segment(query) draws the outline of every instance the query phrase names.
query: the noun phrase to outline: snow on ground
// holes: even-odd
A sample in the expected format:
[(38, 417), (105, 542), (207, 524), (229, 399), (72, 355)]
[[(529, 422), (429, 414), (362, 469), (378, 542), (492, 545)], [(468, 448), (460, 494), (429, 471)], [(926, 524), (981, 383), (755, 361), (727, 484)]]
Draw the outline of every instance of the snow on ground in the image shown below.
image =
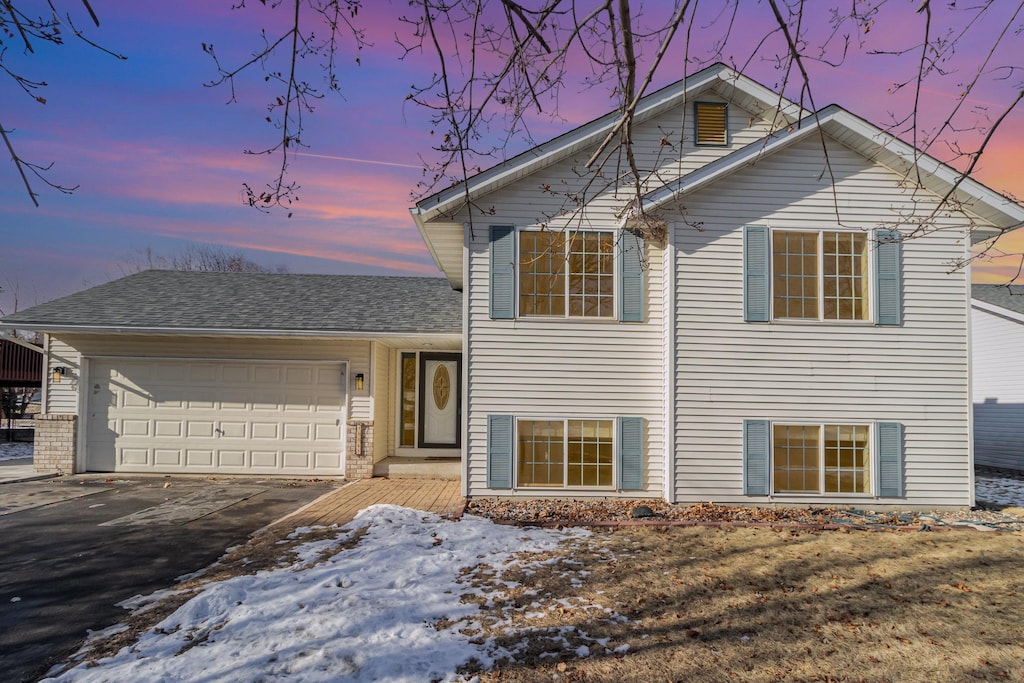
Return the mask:
[[(514, 557), (515, 553), (553, 551), (562, 540), (588, 535), (582, 530), (559, 531), (501, 526), (470, 515), (455, 523), (434, 515), (391, 505), (377, 505), (363, 511), (333, 539), (301, 545), (298, 561), (291, 566), (211, 584), (130, 647), (92, 667), (82, 664), (50, 681), (85, 683), (144, 681), (163, 683), (204, 680), (249, 682), (294, 681), (459, 681), (456, 668), (474, 658), (485, 667), (508, 653), (489, 642), (474, 644), (459, 629), (478, 629), (479, 606), (461, 598), (468, 593), (493, 598), (501, 587), (473, 588), (464, 569), (480, 567), (498, 572), (515, 564), (527, 565), (532, 561)], [(362, 529), (367, 531), (353, 548), (332, 552)], [(325, 553), (331, 557), (316, 564)]]
[(29, 458), (33, 458), (33, 444), (31, 443), (0, 441), (0, 461), (12, 460), (16, 459)]
[(975, 480), (976, 501), (1004, 506), (1024, 507), (1024, 477), (999, 476), (992, 474), (977, 474)]

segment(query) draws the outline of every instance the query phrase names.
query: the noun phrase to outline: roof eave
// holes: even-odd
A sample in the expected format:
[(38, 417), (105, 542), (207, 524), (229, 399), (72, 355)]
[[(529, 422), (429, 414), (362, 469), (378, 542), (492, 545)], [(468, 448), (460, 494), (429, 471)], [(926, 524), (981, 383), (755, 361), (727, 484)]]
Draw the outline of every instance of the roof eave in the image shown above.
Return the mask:
[(333, 338), (377, 338), (419, 336), (461, 336), (461, 330), (445, 331), (412, 329), (399, 331), (349, 330), (250, 329), (199, 327), (192, 328), (152, 326), (58, 324), (42, 322), (31, 322), (13, 323), (0, 321), (0, 329), (18, 329), (52, 333), (70, 332), (88, 334), (186, 335), (199, 336), (266, 337), (310, 337)]
[(1024, 323), (1024, 313), (1020, 313), (995, 304), (980, 300), (976, 298), (971, 298), (971, 307), (1018, 322)]

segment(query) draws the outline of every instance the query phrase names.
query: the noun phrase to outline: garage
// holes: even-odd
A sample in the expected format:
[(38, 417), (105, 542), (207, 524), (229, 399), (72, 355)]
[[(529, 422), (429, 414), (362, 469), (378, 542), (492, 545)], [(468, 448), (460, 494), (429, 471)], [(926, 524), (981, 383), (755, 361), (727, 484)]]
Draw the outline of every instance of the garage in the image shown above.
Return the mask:
[(90, 471), (123, 472), (232, 474), (272, 474), (334, 476), (345, 474), (342, 459), (346, 400), (343, 362), (109, 358), (89, 360), (86, 401), (85, 468)]

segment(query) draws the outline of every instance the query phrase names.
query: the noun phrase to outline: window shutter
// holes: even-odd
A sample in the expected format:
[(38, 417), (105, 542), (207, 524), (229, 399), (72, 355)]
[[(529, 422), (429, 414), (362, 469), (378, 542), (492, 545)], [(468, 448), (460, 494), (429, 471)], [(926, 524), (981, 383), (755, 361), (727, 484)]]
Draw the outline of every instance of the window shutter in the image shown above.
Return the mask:
[(487, 442), (488, 446), (487, 461), (487, 487), (493, 489), (510, 489), (512, 485), (512, 415), (488, 415), (488, 427)]
[(513, 319), (515, 314), (515, 230), (513, 226), (490, 226), (489, 232), (490, 302), (490, 318), (495, 319)]
[(769, 494), (769, 422), (765, 420), (744, 420), (743, 427), (743, 466), (744, 494), (750, 496), (765, 496)]
[(769, 318), (769, 267), (770, 257), (768, 228), (764, 226), (745, 226), (743, 239), (744, 263), (744, 319), (749, 322), (767, 322)]
[(643, 488), (643, 419), (639, 417), (618, 417), (617, 422), (619, 488), (623, 490), (638, 490)]
[(875, 269), (877, 300), (877, 324), (882, 325), (902, 325), (901, 278), (901, 235), (898, 231), (876, 230)]
[(903, 497), (903, 476), (902, 457), (903, 445), (902, 424), (893, 422), (878, 422), (876, 426), (877, 442), (878, 482), (878, 496), (883, 497)]
[(643, 258), (644, 242), (642, 238), (630, 232), (624, 230), (619, 233), (620, 254), (619, 263), (619, 320), (625, 322), (644, 322), (644, 287)]

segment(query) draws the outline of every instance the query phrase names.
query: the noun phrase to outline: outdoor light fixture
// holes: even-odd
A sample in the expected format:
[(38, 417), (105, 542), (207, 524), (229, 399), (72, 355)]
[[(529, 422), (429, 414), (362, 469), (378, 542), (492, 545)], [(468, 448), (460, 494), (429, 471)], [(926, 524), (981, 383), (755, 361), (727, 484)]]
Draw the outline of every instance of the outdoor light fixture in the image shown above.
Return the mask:
[(58, 366), (53, 368), (53, 381), (58, 383), (61, 382), (63, 375), (68, 374), (68, 368), (62, 366)]
[(364, 380), (365, 378), (363, 373), (356, 373), (355, 376), (355, 389), (358, 391), (362, 391), (364, 387)]

